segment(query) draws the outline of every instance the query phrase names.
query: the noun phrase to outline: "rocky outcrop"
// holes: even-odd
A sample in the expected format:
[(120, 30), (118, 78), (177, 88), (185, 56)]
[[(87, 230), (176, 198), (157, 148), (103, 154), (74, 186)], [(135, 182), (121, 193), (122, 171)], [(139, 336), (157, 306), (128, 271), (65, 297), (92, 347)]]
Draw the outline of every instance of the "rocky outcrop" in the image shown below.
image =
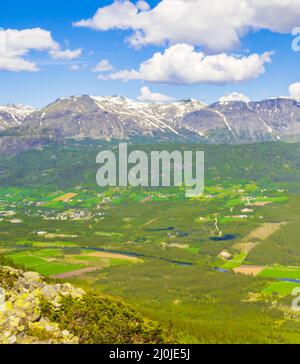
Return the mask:
[(80, 340), (67, 330), (61, 330), (58, 324), (50, 321), (47, 317), (43, 317), (42, 312), (42, 305), (46, 303), (51, 305), (54, 309), (60, 307), (60, 300), (64, 297), (70, 296), (75, 299), (80, 299), (85, 295), (84, 291), (69, 284), (47, 284), (43, 278), (38, 273), (32, 272), (25, 272), (8, 267), (0, 267), (0, 343), (6, 344), (45, 343), (54, 343), (77, 344)]
[(41, 137), (35, 136), (37, 137), (25, 136), (6, 136), (0, 137), (0, 155), (18, 155), (28, 150), (37, 149), (35, 150), (40, 150), (47, 146), (49, 146), (54, 139), (57, 143), (60, 140), (58, 135), (54, 137)]
[(144, 317), (131, 306), (119, 299), (103, 295), (93, 290), (84, 291), (68, 283), (62, 284), (49, 284), (38, 274), (34, 272), (26, 272), (8, 267), (0, 266), (0, 344), (153, 344), (174, 343), (178, 342), (170, 328), (163, 328), (159, 324)]

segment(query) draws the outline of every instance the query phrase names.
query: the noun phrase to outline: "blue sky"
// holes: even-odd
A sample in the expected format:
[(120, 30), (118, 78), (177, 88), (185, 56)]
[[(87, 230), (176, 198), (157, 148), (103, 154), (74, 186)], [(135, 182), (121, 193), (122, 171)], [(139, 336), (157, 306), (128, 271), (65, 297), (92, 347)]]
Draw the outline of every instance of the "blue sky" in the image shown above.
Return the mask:
[[(216, 50), (206, 44), (202, 45), (203, 39), (202, 35), (193, 43), (189, 37), (177, 40), (166, 38), (162, 43), (149, 42), (144, 46), (136, 48), (126, 42), (126, 38), (132, 36), (135, 27), (127, 26), (128, 29), (122, 30), (122, 26), (108, 26), (109, 30), (95, 29), (95, 27), (79, 27), (71, 24), (84, 19), (91, 19), (99, 8), (104, 8), (112, 4), (114, 0), (91, 0), (87, 1), (77, 0), (68, 1), (62, 0), (28, 1), (5, 1), (1, 2), (0, 27), (5, 30), (10, 29), (19, 30), (41, 28), (51, 32), (52, 39), (59, 44), (60, 49), (82, 49), (82, 54), (74, 59), (49, 57), (49, 51), (29, 50), (21, 57), (36, 65), (39, 71), (35, 72), (25, 71), (11, 71), (1, 68), (1, 51), (0, 55), (0, 104), (13, 103), (21, 103), (41, 107), (51, 102), (58, 97), (82, 94), (103, 95), (119, 95), (135, 99), (140, 95), (141, 87), (146, 86), (154, 93), (166, 95), (174, 99), (196, 98), (208, 103), (218, 100), (221, 96), (234, 92), (243, 93), (252, 100), (289, 95), (289, 85), (300, 81), (300, 53), (293, 52), (291, 45), (293, 38), (290, 33), (297, 24), (294, 18), (290, 18), (290, 24), (285, 24), (276, 29), (276, 17), (273, 24), (256, 26), (257, 29), (247, 30), (247, 23), (241, 32), (239, 29), (240, 44)], [(235, 81), (228, 76), (225, 81), (217, 82), (213, 79), (203, 80), (203, 75), (192, 81), (185, 81), (185, 74), (173, 74), (159, 80), (143, 74), (126, 80), (119, 77), (115, 80), (108, 76), (119, 71), (134, 69), (138, 71), (141, 64), (151, 59), (156, 52), (163, 54), (168, 48), (183, 43), (194, 47), (194, 52), (203, 52), (209, 57), (223, 53), (238, 59), (254, 54), (261, 55), (265, 52), (272, 50), (271, 61), (263, 64), (264, 71), (255, 76)], [(106, 72), (91, 72), (97, 63), (104, 59), (109, 61), (114, 70)], [(299, 6), (296, 1), (291, 7), (281, 11), (283, 16), (300, 14)], [(160, 1), (147, 1), (152, 10)], [(79, 70), (73, 71), (69, 68), (75, 65)], [(259, 15), (256, 15), (255, 22), (259, 22)], [(200, 8), (203, 0), (197, 0)], [(102, 75), (105, 79), (98, 79), (97, 75)], [(223, 38), (222, 30), (217, 36)], [(211, 33), (207, 32), (207, 38), (211, 37)], [(170, 34), (176, 32), (172, 27)], [(154, 28), (157, 24), (149, 24)], [(101, 20), (98, 25), (101, 29)], [(235, 0), (224, 0), (230, 2)], [(195, 24), (195, 34), (197, 29)]]

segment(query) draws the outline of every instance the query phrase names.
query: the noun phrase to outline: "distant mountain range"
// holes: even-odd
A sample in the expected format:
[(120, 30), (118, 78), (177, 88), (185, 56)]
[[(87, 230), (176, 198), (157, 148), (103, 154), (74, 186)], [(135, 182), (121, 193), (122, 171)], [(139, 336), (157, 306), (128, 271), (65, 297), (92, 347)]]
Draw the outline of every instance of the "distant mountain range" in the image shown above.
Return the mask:
[(269, 99), (257, 102), (246, 103), (241, 101), (223, 102), (218, 102), (208, 106), (197, 100), (189, 99), (171, 103), (160, 104), (152, 103), (142, 103), (118, 96), (106, 97), (95, 97), (84, 95), (59, 99), (44, 108), (37, 110), (26, 106), (16, 105), (0, 106), (0, 153), (7, 153), (19, 152), (31, 148), (46, 145), (49, 140), (58, 141), (68, 139), (118, 139), (122, 140), (137, 136), (153, 138), (157, 141), (164, 140), (198, 141), (204, 143), (217, 143), (234, 144), (281, 140), (289, 142), (300, 141), (300, 103), (294, 100), (286, 98)]
[(28, 106), (20, 105), (9, 105), (1, 106), (0, 104), (0, 131), (3, 130), (21, 125), (26, 118), (28, 116), (35, 111), (37, 110), (33, 108)]

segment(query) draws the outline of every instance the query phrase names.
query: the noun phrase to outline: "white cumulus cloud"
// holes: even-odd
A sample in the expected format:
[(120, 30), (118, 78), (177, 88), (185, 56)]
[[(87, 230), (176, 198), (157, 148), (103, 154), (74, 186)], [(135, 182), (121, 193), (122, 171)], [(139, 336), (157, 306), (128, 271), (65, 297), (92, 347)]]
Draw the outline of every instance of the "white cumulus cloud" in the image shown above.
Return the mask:
[(250, 100), (245, 94), (236, 92), (232, 92), (232, 93), (227, 94), (223, 96), (218, 100), (221, 102), (225, 102), (238, 101), (242, 101), (247, 103), (251, 101)]
[(131, 30), (132, 34), (127, 39), (130, 44), (137, 47), (152, 44), (157, 45), (183, 43), (200, 46), (218, 52), (227, 51), (238, 45), (242, 37), (249, 32), (264, 29), (280, 33), (290, 33), (294, 27), (299, 26), (300, 10), (300, 0), (187, 0), (161, 0), (156, 6), (151, 9), (147, 1), (142, 0), (137, 2), (126, 0), (115, 0), (109, 5), (100, 7), (94, 16), (74, 23), (75, 26), (86, 27), (101, 31), (106, 31), (112, 29)]
[(267, 52), (261, 55), (255, 54), (243, 57), (234, 56), (223, 53), (215, 55), (206, 55), (202, 52), (197, 52), (194, 47), (186, 44), (178, 44), (170, 47), (162, 53), (158, 52), (154, 54), (152, 58), (146, 61), (140, 65), (139, 70), (123, 70), (110, 74), (105, 78), (116, 80), (142, 80), (155, 83), (180, 84), (215, 83), (221, 83), (238, 82), (252, 79), (257, 77), (265, 72), (265, 63), (271, 62), (271, 53)]
[(30, 62), (18, 57), (13, 58), (5, 57), (1, 57), (0, 55), (0, 71), (17, 72), (25, 71), (30, 72), (36, 72), (39, 70), (36, 64), (32, 62)]
[(73, 65), (72, 65), (68, 68), (72, 71), (80, 71), (81, 69), (79, 65), (75, 64)]
[(84, 70), (89, 66), (86, 64), (72, 64), (71, 66), (70, 64), (69, 70), (74, 71), (80, 71)]
[(62, 50), (60, 45), (54, 41), (49, 31), (39, 28), (33, 28), (31, 29), (18, 30), (14, 29), (0, 30), (0, 71), (27, 71), (31, 72), (38, 71), (38, 67), (35, 63), (30, 61), (25, 58), (31, 50), (38, 51), (47, 51), (53, 59), (72, 59), (80, 56), (82, 50), (77, 50), (73, 51), (69, 50)]
[(297, 101), (300, 101), (300, 82), (295, 82), (297, 83), (294, 83), (289, 86), (289, 90), (290, 96), (291, 98)]
[(103, 59), (91, 70), (94, 72), (105, 72), (110, 71), (114, 68), (113, 67), (107, 59)]
[(53, 59), (66, 60), (70, 60), (75, 59), (81, 56), (82, 54), (82, 49), (71, 50), (67, 49), (66, 50), (62, 50), (58, 48), (58, 49), (49, 50), (51, 51), (49, 53)]
[(138, 9), (142, 11), (149, 10), (150, 8), (149, 4), (144, 0), (140, 0), (136, 3), (138, 4), (136, 5)]
[(139, 94), (138, 99), (139, 101), (148, 102), (161, 103), (168, 102), (173, 100), (173, 98), (163, 94), (152, 92), (148, 87), (144, 86), (145, 87), (142, 87), (140, 91), (140, 96)]

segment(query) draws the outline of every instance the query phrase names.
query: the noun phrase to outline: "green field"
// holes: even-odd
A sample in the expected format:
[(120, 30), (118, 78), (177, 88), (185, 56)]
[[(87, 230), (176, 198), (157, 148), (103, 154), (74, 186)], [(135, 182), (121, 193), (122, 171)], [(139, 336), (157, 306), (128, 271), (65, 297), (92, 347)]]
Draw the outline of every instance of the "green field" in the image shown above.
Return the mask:
[(232, 269), (238, 267), (242, 264), (245, 259), (247, 255), (246, 253), (241, 253), (236, 255), (235, 255), (232, 260), (229, 261), (222, 265), (222, 268), (225, 269)]
[(286, 296), (290, 295), (294, 288), (298, 288), (300, 287), (299, 283), (287, 282), (274, 282), (262, 290), (262, 293), (268, 295), (272, 295), (276, 294), (283, 297)]
[(278, 265), (274, 265), (276, 266), (268, 267), (258, 274), (262, 277), (275, 278), (295, 279), (300, 280), (300, 268), (298, 267), (286, 267)]
[(70, 249), (40, 249), (36, 250), (30, 250), (19, 252), (21, 253), (6, 254), (6, 256), (19, 266), (35, 271), (45, 276), (50, 276), (75, 271), (82, 268), (93, 267), (101, 269), (107, 266), (125, 265), (131, 263), (129, 260), (111, 257), (112, 258), (104, 258), (91, 255), (97, 251), (87, 251), (79, 250), (72, 254), (72, 250), (68, 251)]
[(77, 264), (65, 264), (57, 262), (52, 262), (46, 259), (47, 258), (55, 256), (55, 252), (49, 251), (41, 251), (36, 256), (34, 252), (30, 253), (21, 253), (11, 254), (7, 256), (15, 263), (26, 268), (26, 269), (30, 269), (35, 271), (45, 276), (49, 276), (59, 274), (76, 270), (84, 267), (83, 265)]

